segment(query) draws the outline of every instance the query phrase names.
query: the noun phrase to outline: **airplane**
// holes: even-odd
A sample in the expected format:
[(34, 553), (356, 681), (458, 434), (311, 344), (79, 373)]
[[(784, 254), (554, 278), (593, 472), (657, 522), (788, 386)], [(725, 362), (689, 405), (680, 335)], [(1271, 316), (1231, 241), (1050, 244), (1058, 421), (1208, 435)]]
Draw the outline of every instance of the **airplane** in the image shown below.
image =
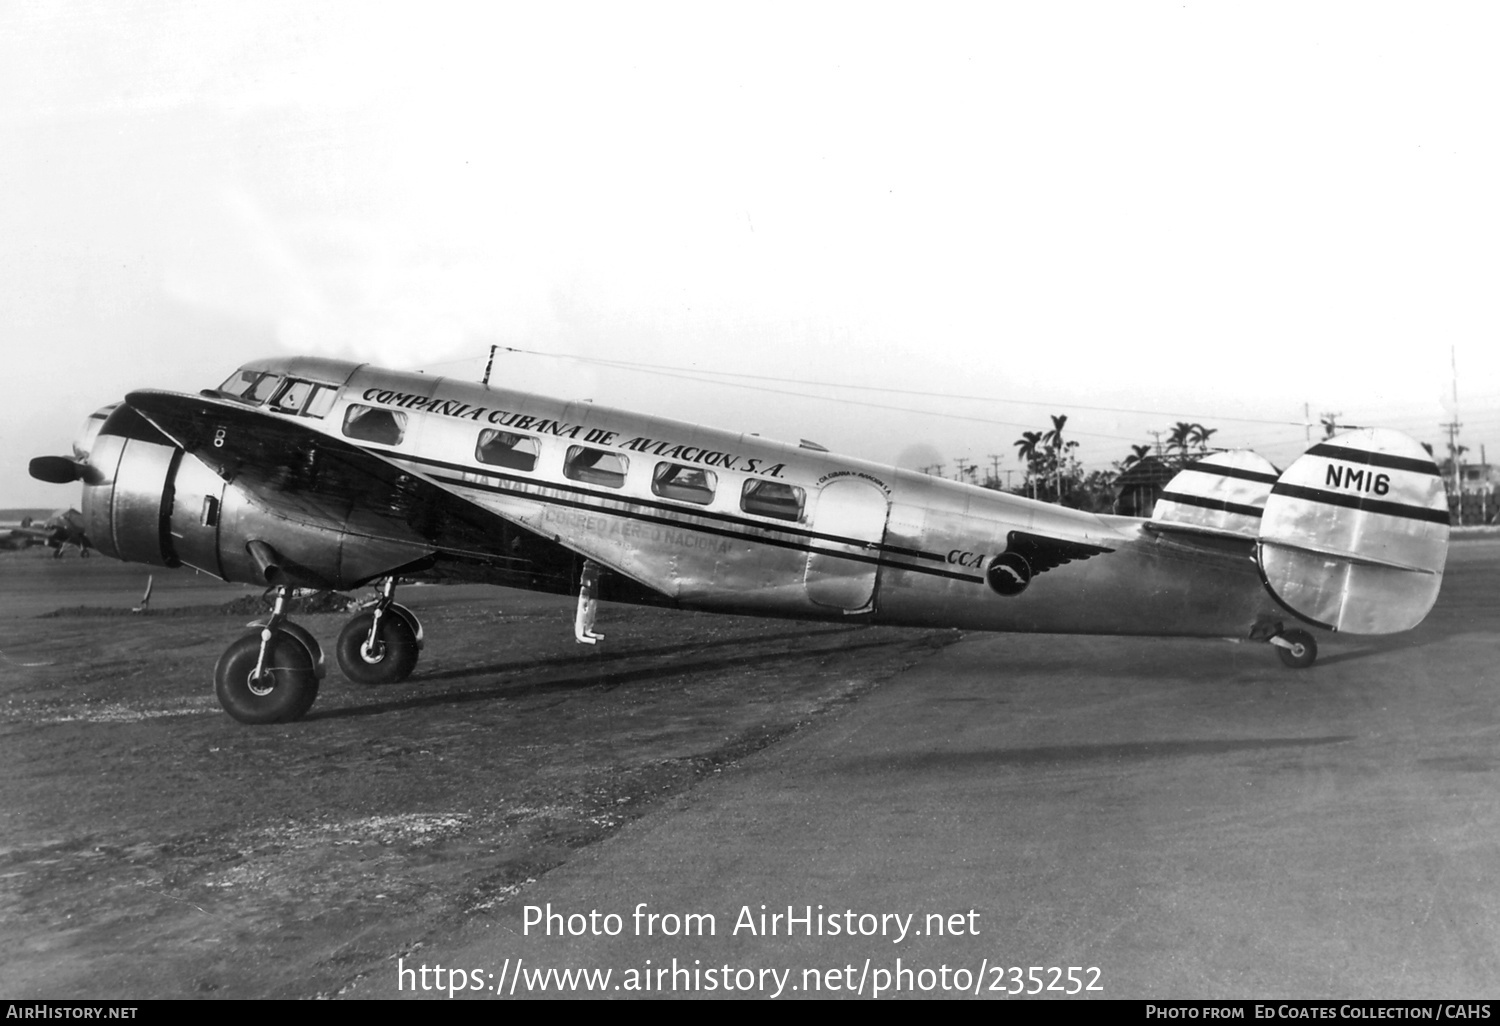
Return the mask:
[(18, 522), (10, 522), (0, 523), (0, 548), (8, 551), (25, 549), (42, 542), (30, 530), (33, 518), (27, 517)]
[(87, 558), (90, 554), (91, 545), (87, 537), (79, 510), (69, 508), (57, 511), (40, 523), (29, 517), (25, 517), (18, 523), (0, 524), (0, 548), (12, 549), (29, 547), (34, 543), (44, 544), (53, 550), (53, 558), (61, 558), (69, 545), (77, 547), (81, 558)]
[(29, 472), (53, 484), (82, 481), (84, 521), (95, 548), (114, 558), (166, 567), (186, 565), (226, 580), (272, 587), (275, 608), (227, 648), (215, 667), (215, 692), (229, 716), (248, 724), (296, 721), (310, 709), (327, 672), (323, 646), (285, 613), (291, 590), (379, 587), (378, 601), (346, 623), (334, 646), (337, 665), (356, 684), (385, 684), (409, 677), (425, 644), (423, 626), (395, 597), (398, 581), (468, 581), (578, 595), (575, 639), (593, 644), (599, 600), (796, 619), (1013, 632), (1214, 637), (1269, 642), (1289, 667), (1309, 667), (1318, 650), (1311, 628), (1378, 635), (1416, 627), (1436, 601), (1445, 567), (1450, 517), (1438, 468), (1415, 441), (1394, 431), (1360, 428), (1317, 443), (1282, 472), (1251, 451), (1216, 453), (1180, 471), (1147, 519), (1084, 512), (832, 453), (812, 442), (791, 443), (498, 387), (326, 358), (284, 357), (247, 363), (217, 388), (192, 395), (142, 389), (90, 416), (70, 456), (37, 456)]

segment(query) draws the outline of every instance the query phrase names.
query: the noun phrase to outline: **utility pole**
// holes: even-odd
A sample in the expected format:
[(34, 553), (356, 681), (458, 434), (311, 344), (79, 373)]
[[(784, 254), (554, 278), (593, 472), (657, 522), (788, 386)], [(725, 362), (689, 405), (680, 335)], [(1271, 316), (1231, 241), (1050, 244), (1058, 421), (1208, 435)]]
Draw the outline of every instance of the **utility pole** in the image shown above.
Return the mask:
[(1481, 472), (1483, 476), (1483, 482), (1479, 492), (1480, 496), (1480, 524), (1487, 524), (1489, 520), (1488, 500), (1492, 497), (1492, 488), (1490, 484), (1490, 473), (1487, 458), (1485, 445), (1481, 443)]
[(1463, 512), (1461, 482), (1461, 475), (1459, 463), (1459, 457), (1461, 448), (1457, 443), (1458, 432), (1462, 425), (1457, 419), (1456, 414), (1454, 421), (1439, 425), (1448, 432), (1449, 438), (1448, 446), (1450, 455), (1450, 466), (1452, 478), (1452, 493), (1455, 503), (1457, 526), (1462, 526), (1462, 516)]
[(1453, 493), (1456, 503), (1456, 519), (1458, 527), (1463, 525), (1463, 503), (1462, 482), (1459, 458), (1462, 449), (1457, 443), (1457, 438), (1460, 427), (1456, 364), (1456, 346), (1450, 346), (1450, 363), (1452, 371), (1453, 411), (1452, 423), (1441, 425), (1449, 431), (1449, 445), (1453, 484)]
[(995, 454), (987, 454), (992, 463), (992, 478), (994, 487), (997, 491), (1000, 487), (999, 476), (1000, 470), (999, 466), (1003, 455)]

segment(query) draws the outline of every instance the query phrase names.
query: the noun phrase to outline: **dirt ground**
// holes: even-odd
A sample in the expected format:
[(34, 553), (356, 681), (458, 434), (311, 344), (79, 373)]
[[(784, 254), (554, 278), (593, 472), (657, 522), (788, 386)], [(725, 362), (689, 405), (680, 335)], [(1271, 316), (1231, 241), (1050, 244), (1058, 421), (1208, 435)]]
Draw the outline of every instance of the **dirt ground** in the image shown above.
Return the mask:
[[(148, 571), (99, 558), (55, 560), (36, 550), (0, 555), (0, 993), (12, 998), (312, 997), (333, 995), (477, 910), (501, 904), (521, 886), (702, 779), (827, 715), (957, 638), (955, 633), (793, 623), (605, 606), (598, 626), (607, 639), (593, 650), (572, 642), (570, 600), (490, 588), (405, 588), (400, 595), (423, 619), (428, 644), (413, 679), (384, 689), (350, 685), (332, 666), (313, 711), (299, 723), (250, 729), (224, 716), (211, 692), (211, 667), (247, 620), (217, 610), (248, 590), (180, 573), (157, 574), (149, 614), (133, 615)], [(330, 649), (345, 616), (322, 613), (298, 618)]]

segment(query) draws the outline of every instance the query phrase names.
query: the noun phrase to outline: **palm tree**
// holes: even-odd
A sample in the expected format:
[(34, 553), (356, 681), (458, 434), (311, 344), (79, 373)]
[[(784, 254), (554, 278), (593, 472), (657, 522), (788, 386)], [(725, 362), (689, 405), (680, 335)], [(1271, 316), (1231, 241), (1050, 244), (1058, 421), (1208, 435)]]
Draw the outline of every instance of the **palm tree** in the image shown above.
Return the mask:
[(1067, 415), (1052, 415), (1053, 428), (1044, 435), (1044, 442), (1049, 449), (1056, 450), (1063, 446), (1062, 430), (1067, 420)]
[(1121, 466), (1127, 469), (1139, 463), (1149, 455), (1152, 447), (1148, 444), (1142, 445), (1131, 445), (1132, 453), (1123, 460)]
[(1185, 462), (1194, 428), (1191, 422), (1179, 421), (1174, 424), (1165, 447), (1170, 452), (1175, 452), (1174, 462), (1178, 464)]
[(1049, 469), (1053, 472), (1056, 490), (1056, 501), (1060, 503), (1062, 499), (1063, 468), (1068, 450), (1076, 447), (1078, 443), (1064, 440), (1063, 428), (1067, 420), (1067, 415), (1052, 415), (1053, 428), (1042, 437), (1046, 446), (1050, 464)]
[(1042, 455), (1039, 445), (1044, 437), (1042, 432), (1025, 431), (1020, 439), (1012, 443), (1018, 448), (1018, 459), (1026, 465), (1027, 479), (1031, 486), (1032, 498), (1036, 498), (1035, 472), (1037, 468), (1037, 464)]
[(1201, 424), (1196, 424), (1192, 425), (1190, 440), (1201, 455), (1206, 455), (1208, 451), (1208, 440), (1212, 434), (1216, 433), (1217, 429), (1210, 429)]

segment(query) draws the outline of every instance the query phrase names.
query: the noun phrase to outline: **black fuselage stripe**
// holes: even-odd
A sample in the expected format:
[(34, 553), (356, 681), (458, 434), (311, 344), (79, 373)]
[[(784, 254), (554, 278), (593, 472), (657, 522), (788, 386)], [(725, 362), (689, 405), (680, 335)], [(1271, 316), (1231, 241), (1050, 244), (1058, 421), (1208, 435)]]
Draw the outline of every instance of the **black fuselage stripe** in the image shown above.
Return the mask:
[(1273, 488), (1273, 494), (1363, 511), (1439, 524), (1447, 526), (1451, 523), (1449, 511), (1432, 509), (1401, 503), (1333, 492), (1315, 488), (1285, 483), (1281, 483)]
[(761, 544), (792, 550), (974, 583), (982, 583), (983, 577), (934, 568), (891, 562), (881, 557), (830, 550), (795, 540), (754, 535), (715, 526), (697, 524), (676, 518), (653, 515), (629, 509), (614, 509), (576, 500), (541, 495), (521, 489), (436, 476), (435, 480), (451, 486), (470, 488), (537, 501), (547, 505), (567, 507), (602, 515), (614, 516), (756, 544)]
[(1381, 468), (1401, 470), (1433, 476), (1438, 476), (1439, 472), (1435, 464), (1429, 460), (1392, 455), (1360, 449), (1355, 449), (1323, 443), (1314, 446), (1307, 451), (1307, 455), (1314, 455), (1352, 463), (1363, 464)]
[(1256, 507), (1198, 495), (1165, 491), (1160, 495), (1160, 499), (1209, 509), (1259, 518), (1263, 516), (1263, 509)]
[[(866, 545), (867, 541), (806, 530), (788, 521), (786, 526), (749, 519), (711, 510), (688, 510), (681, 506), (617, 493), (603, 492), (571, 484), (498, 472), (399, 452), (370, 449), (368, 451), (389, 459), (404, 461), (536, 488), (547, 488), (610, 502), (622, 502), (671, 513), (688, 513), (693, 516), (760, 530), (774, 530), (813, 539), (852, 545)], [(946, 555), (895, 545), (879, 543), (880, 551), (946, 563)], [(465, 480), (462, 484), (475, 484)]]
[(1273, 484), (1279, 479), (1277, 475), (1248, 469), (1229, 466), (1222, 466), (1210, 464), (1193, 464), (1182, 469), (1186, 471), (1191, 471), (1203, 474), (1244, 480), (1262, 483)]

